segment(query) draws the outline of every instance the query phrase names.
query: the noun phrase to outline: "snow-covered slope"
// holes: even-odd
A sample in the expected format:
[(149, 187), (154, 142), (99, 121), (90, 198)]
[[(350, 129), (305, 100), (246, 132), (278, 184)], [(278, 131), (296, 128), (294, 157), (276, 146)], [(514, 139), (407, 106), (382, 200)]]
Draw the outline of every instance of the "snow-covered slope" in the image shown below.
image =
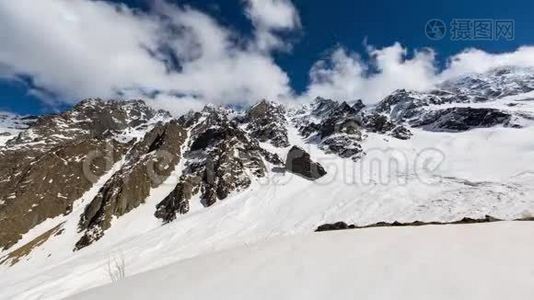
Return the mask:
[(500, 299), (530, 299), (534, 293), (534, 266), (529, 263), (534, 249), (534, 224), (527, 222), (509, 223), (505, 222), (491, 224), (382, 228), (302, 235), (241, 246), (234, 249), (187, 260), (129, 278), (123, 281), (76, 295), (70, 299), (284, 299), (422, 299), (466, 299), (477, 300)]
[(5, 112), (0, 112), (0, 146), (4, 145), (8, 140), (13, 138), (20, 132), (28, 127), (32, 123), (35, 121), (35, 117), (29, 116), (19, 116), (11, 113)]

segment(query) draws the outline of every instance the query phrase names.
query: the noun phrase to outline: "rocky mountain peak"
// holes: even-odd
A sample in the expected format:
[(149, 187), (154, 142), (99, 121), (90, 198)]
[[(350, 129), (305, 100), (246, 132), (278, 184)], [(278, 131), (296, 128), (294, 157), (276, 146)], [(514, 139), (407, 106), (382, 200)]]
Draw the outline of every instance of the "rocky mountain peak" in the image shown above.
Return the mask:
[(331, 99), (327, 99), (320, 97), (316, 97), (312, 103), (311, 106), (311, 111), (313, 115), (318, 116), (324, 116), (328, 114), (338, 107), (339, 103), (338, 102)]
[(277, 103), (263, 99), (256, 104), (252, 106), (248, 109), (246, 113), (249, 118), (261, 119), (265, 117), (265, 115), (270, 114), (282, 115), (285, 114), (285, 108), (281, 105)]
[(129, 101), (106, 101), (99, 99), (87, 99), (82, 101), (71, 109), (60, 114), (45, 116), (38, 118), (28, 129), (21, 133), (17, 138), (10, 141), (10, 146), (32, 146), (36, 144), (40, 144), (44, 147), (49, 148), (64, 142), (87, 138), (107, 138), (113, 136), (120, 136), (125, 130), (129, 131), (152, 122), (171, 119), (168, 112), (155, 110), (149, 106), (143, 101), (139, 100)]
[(252, 136), (256, 138), (261, 142), (268, 142), (277, 147), (288, 147), (289, 143), (287, 135), (287, 130), (286, 109), (280, 104), (270, 101), (264, 99), (251, 107), (245, 112), (245, 115), (242, 121), (246, 124), (246, 128)]

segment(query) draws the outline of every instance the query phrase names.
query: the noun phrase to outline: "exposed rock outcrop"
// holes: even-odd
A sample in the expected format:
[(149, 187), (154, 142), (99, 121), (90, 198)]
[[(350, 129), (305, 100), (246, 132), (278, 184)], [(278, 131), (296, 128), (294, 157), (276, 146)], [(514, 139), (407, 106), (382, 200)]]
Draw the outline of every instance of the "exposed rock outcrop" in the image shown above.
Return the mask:
[[(350, 229), (358, 229), (378, 227), (390, 227), (413, 226), (438, 225), (457, 224), (465, 224), (486, 223), (504, 221), (501, 219), (497, 218), (487, 215), (482, 218), (475, 218), (465, 217), (461, 219), (456, 221), (446, 222), (425, 222), (421, 221), (405, 222), (393, 221), (395, 222), (380, 222), (362, 226), (358, 226), (354, 224), (348, 224), (342, 221), (334, 223), (329, 223), (321, 225), (315, 230), (316, 232), (329, 231), (341, 230)], [(518, 219), (515, 221), (532, 221), (532, 218), (523, 218), (522, 219)]]
[(363, 154), (361, 143), (363, 138), (362, 127), (362, 116), (361, 111), (364, 107), (363, 103), (359, 101), (352, 106), (345, 102), (337, 102), (333, 100), (317, 97), (309, 107), (296, 112), (293, 118), (293, 122), (297, 127), (301, 135), (310, 140), (317, 140), (321, 149), (328, 153), (334, 153), (344, 158), (351, 158), (355, 160), (359, 159)]
[[(90, 177), (86, 173), (98, 178), (104, 174), (121, 156), (125, 148), (119, 143), (112, 141), (101, 141), (94, 139), (85, 140), (69, 142), (45, 152), (29, 150), (7, 151), (0, 154), (0, 203), (0, 248), (6, 249), (13, 245), (29, 230), (46, 219), (70, 213), (74, 201), (82, 196), (93, 184)], [(93, 159), (86, 160), (87, 154), (96, 154)]]
[(85, 100), (68, 111), (60, 114), (41, 117), (36, 120), (29, 118), (20, 121), (30, 126), (0, 148), (0, 228), (0, 248), (7, 249), (16, 243), (23, 234), (46, 219), (70, 213), (75, 201), (91, 188), (98, 178), (107, 172), (113, 164), (120, 160), (130, 146), (130, 139), (127, 133), (137, 130), (142, 131), (152, 119), (168, 117), (166, 113), (156, 111), (147, 106), (142, 101), (120, 102), (96, 100)]
[(246, 128), (250, 133), (252, 137), (256, 138), (261, 142), (268, 142), (277, 147), (288, 147), (289, 143), (287, 135), (287, 123), (285, 115), (286, 112), (284, 107), (278, 104), (266, 100), (262, 100), (247, 111), (245, 117), (245, 121), (248, 123)]
[(486, 108), (456, 107), (430, 111), (422, 115), (421, 118), (412, 121), (411, 125), (415, 127), (422, 127), (428, 130), (463, 131), (480, 127), (491, 127), (497, 125), (507, 125), (510, 121), (512, 116), (509, 114), (496, 109)]
[(310, 180), (315, 180), (322, 177), (322, 176), (326, 175), (326, 172), (322, 166), (318, 163), (312, 161), (310, 155), (305, 151), (297, 146), (293, 146), (289, 151), (287, 155), (286, 162), (286, 170), (301, 176)]
[(160, 185), (171, 173), (181, 158), (181, 148), (187, 137), (187, 133), (182, 126), (175, 121), (164, 124), (158, 124), (139, 142), (135, 144), (127, 154), (124, 166), (107, 181), (98, 194), (86, 208), (80, 219), (80, 229), (85, 230), (85, 234), (76, 245), (76, 249), (83, 248), (101, 237), (104, 231), (111, 226), (111, 221), (114, 216), (119, 217), (141, 205), (149, 195), (151, 189)]
[(186, 214), (189, 210), (189, 201), (197, 194), (202, 204), (207, 207), (213, 205), (216, 201), (225, 199), (232, 192), (242, 190), (250, 186), (253, 177), (264, 177), (266, 170), (264, 160), (276, 165), (281, 163), (279, 157), (261, 148), (257, 140), (250, 137), (247, 132), (241, 129), (235, 121), (229, 119), (225, 111), (207, 107), (203, 112), (184, 117), (184, 123), (190, 124), (191, 140), (189, 149), (185, 155), (185, 168), (175, 189), (164, 199), (157, 206), (156, 216), (166, 222), (174, 220), (178, 214)]
[(363, 121), (364, 127), (368, 130), (372, 132), (380, 133), (384, 134), (394, 129), (395, 128), (395, 124), (391, 121), (390, 120), (388, 116), (382, 114), (376, 113), (371, 113), (373, 114), (366, 115), (363, 117)]
[[(415, 127), (421, 127), (426, 130), (439, 131), (464, 131), (479, 127), (490, 127), (498, 125), (520, 128), (522, 123), (528, 122), (534, 118), (532, 114), (526, 113), (519, 110), (496, 108), (492, 107), (492, 102), (506, 99), (506, 97), (520, 95), (534, 90), (534, 69), (517, 67), (501, 67), (482, 74), (472, 74), (446, 81), (438, 85), (436, 89), (424, 92), (397, 90), (378, 103), (374, 110), (375, 113), (386, 115), (397, 125), (405, 123)], [(509, 107), (515, 107), (519, 103), (502, 103)], [(476, 104), (471, 107), (465, 106), (469, 103)]]
[(315, 230), (316, 232), (329, 231), (342, 230), (358, 228), (353, 224), (348, 225), (347, 223), (341, 221), (339, 222), (338, 222), (330, 224), (329, 223), (318, 226), (319, 227)]
[(405, 140), (409, 139), (413, 134), (412, 135), (411, 131), (404, 126), (402, 125), (398, 125), (390, 132), (391, 136), (392, 136), (398, 139)]

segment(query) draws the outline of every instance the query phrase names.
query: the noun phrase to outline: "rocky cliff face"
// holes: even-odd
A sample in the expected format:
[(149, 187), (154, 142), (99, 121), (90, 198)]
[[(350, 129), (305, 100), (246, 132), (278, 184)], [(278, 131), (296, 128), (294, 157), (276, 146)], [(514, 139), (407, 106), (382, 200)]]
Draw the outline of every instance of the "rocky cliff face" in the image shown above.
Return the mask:
[[(510, 109), (518, 103), (505, 103), (508, 107), (497, 108), (491, 107), (496, 99), (490, 99), (484, 98), (484, 102), (470, 102), (468, 101), (482, 100), (463, 94), (453, 94), (449, 92), (439, 91), (433, 91), (426, 93), (398, 90), (380, 102), (376, 107), (375, 111), (384, 117), (388, 117), (393, 123), (409, 125), (415, 127), (421, 127), (427, 130), (438, 131), (464, 131), (475, 128), (488, 127), (499, 125), (510, 127), (521, 127), (522, 120), (534, 118), (531, 114), (517, 109)], [(394, 125), (387, 125), (391, 127)]]
[(153, 110), (141, 101), (116, 102), (91, 99), (83, 101), (65, 113), (38, 118), (32, 125), (10, 140), (0, 150), (0, 165), (5, 172), (0, 175), (0, 225), (5, 228), (0, 237), (0, 246), (6, 249), (15, 244), (25, 232), (45, 220), (63, 214), (69, 214), (75, 201), (91, 188), (95, 182), (115, 165), (120, 166), (87, 205), (80, 216), (78, 228), (82, 235), (74, 249), (81, 249), (100, 239), (111, 225), (111, 220), (128, 213), (144, 203), (151, 190), (158, 187), (174, 170), (179, 163), (184, 166), (176, 188), (154, 208), (156, 217), (168, 222), (189, 211), (189, 201), (196, 197), (206, 208), (234, 192), (248, 188), (253, 180), (265, 176), (270, 165), (283, 165), (279, 156), (262, 148), (259, 142), (267, 142), (279, 147), (288, 147), (285, 109), (280, 105), (264, 100), (237, 118), (224, 109), (208, 106), (203, 111), (186, 115), (173, 120), (167, 112)]
[(295, 111), (292, 119), (294, 124), (298, 129), (301, 135), (309, 141), (318, 143), (320, 148), (328, 153), (333, 153), (343, 158), (350, 158), (355, 161), (359, 160), (365, 153), (362, 145), (367, 133), (371, 132), (390, 135), (396, 138), (403, 139), (408, 139), (411, 135), (410, 131), (398, 121), (393, 119), (381, 110), (373, 107), (366, 109), (360, 100), (351, 105), (346, 102), (338, 102), (330, 99), (316, 98), (312, 104)]
[(246, 129), (250, 132), (251, 136), (257, 139), (261, 142), (268, 142), (277, 147), (288, 147), (289, 143), (287, 135), (287, 128), (286, 111), (283, 106), (266, 100), (262, 100), (257, 104), (251, 107), (245, 114), (244, 121), (247, 124)]
[(152, 121), (169, 117), (167, 113), (155, 111), (139, 101), (121, 103), (98, 100), (85, 100), (69, 111), (58, 115), (47, 116), (39, 118), (17, 136), (7, 142), (5, 146), (0, 148), (0, 167), (3, 171), (0, 175), (0, 227), (5, 229), (0, 232), (0, 248), (8, 248), (17, 242), (24, 233), (46, 219), (69, 213), (75, 200), (79, 198), (116, 162), (120, 160), (130, 146), (129, 132), (142, 131)]
[(76, 244), (77, 249), (82, 248), (99, 239), (110, 226), (112, 218), (121, 216), (141, 205), (149, 195), (151, 189), (160, 185), (171, 173), (181, 158), (182, 147), (187, 137), (187, 132), (182, 125), (175, 121), (171, 121), (165, 124), (161, 123), (156, 124), (154, 128), (146, 134), (144, 138), (132, 146), (125, 156), (125, 163), (119, 171), (115, 173), (86, 208), (80, 219), (80, 229), (85, 231), (84, 235)]
[(340, 103), (330, 99), (318, 98), (312, 104), (297, 111), (292, 119), (300, 134), (309, 140), (318, 142), (320, 148), (327, 152), (336, 154), (344, 158), (349, 158), (358, 159), (362, 154), (361, 140), (363, 140), (361, 106), (352, 107), (344, 101)]
[(473, 128), (490, 127), (500, 125), (509, 126), (512, 117), (510, 113), (504, 112), (497, 109), (487, 108), (455, 107), (430, 111), (426, 112), (418, 119), (411, 121), (411, 125), (417, 127), (422, 127), (428, 130), (451, 131), (465, 131)]
[[(167, 222), (174, 220), (177, 214), (186, 214), (189, 210), (189, 202), (194, 196), (198, 195), (202, 204), (207, 207), (213, 205), (216, 201), (225, 199), (231, 192), (246, 189), (251, 183), (251, 177), (265, 177), (266, 163), (278, 165), (282, 163), (279, 157), (260, 147), (258, 140), (254, 138), (262, 129), (252, 131), (250, 135), (244, 130), (239, 127), (237, 122), (230, 119), (227, 113), (220, 109), (206, 108), (204, 111), (184, 118), (184, 123), (192, 124), (190, 128), (191, 135), (190, 146), (184, 157), (186, 161), (183, 173), (175, 189), (157, 206), (156, 217), (160, 218)], [(254, 126), (258, 125), (257, 121), (264, 118), (251, 113), (246, 116), (254, 119), (249, 121)], [(267, 139), (276, 143), (283, 141), (283, 136), (269, 135)], [(263, 122), (264, 126), (269, 126), (267, 122)]]
[[(419, 92), (403, 90), (397, 90), (377, 104), (375, 112), (389, 116), (394, 122), (401, 123), (406, 122), (415, 127), (422, 127), (428, 130), (439, 131), (464, 131), (475, 128), (488, 127), (499, 125), (511, 127), (520, 127), (524, 120), (533, 120), (532, 113), (511, 108), (522, 104), (515, 102), (512, 97), (534, 91), (534, 70), (529, 68), (502, 67), (483, 74), (475, 74), (447, 81), (439, 85), (436, 89), (426, 92)], [(503, 102), (504, 106), (498, 109), (494, 108), (496, 102)]]

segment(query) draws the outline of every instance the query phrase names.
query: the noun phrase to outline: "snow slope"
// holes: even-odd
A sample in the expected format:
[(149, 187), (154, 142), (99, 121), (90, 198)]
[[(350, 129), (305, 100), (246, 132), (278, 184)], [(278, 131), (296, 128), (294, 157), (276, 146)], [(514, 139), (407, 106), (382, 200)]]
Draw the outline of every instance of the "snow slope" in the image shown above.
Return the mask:
[(20, 116), (11, 113), (5, 112), (0, 112), (0, 147), (4, 145), (10, 139), (14, 138), (22, 129), (27, 128), (27, 123), (33, 120), (28, 118), (25, 120)]
[(534, 247), (534, 222), (502, 222), (487, 224), (427, 226), (419, 227), (385, 228), (318, 233), (285, 238), (249, 245), (180, 262), (77, 295), (70, 299), (289, 299), (445, 299), (530, 299), (534, 293), (534, 265), (530, 263)]

